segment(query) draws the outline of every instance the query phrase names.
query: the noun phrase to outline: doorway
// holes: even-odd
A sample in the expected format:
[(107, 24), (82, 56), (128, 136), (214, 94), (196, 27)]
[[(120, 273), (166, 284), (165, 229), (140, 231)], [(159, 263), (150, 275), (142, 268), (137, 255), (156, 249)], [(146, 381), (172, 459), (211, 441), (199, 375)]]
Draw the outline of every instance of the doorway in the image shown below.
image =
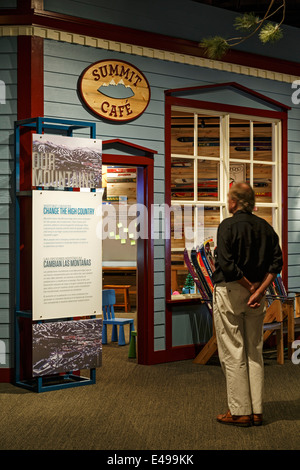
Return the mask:
[[(153, 241), (151, 235), (151, 209), (153, 202), (153, 154), (157, 152), (137, 146), (130, 143), (118, 140), (103, 141), (103, 154), (102, 158), (103, 166), (107, 168), (107, 188), (103, 203), (114, 204), (115, 208), (119, 211), (127, 205), (127, 226), (117, 219), (116, 231), (111, 231), (109, 239), (103, 242), (103, 247), (109, 247), (107, 253), (103, 254), (103, 277), (104, 285), (113, 279), (116, 284), (129, 285), (130, 305), (130, 311), (125, 312), (125, 306), (115, 309), (123, 317), (134, 318), (134, 325), (137, 332), (137, 363), (142, 364), (151, 364), (154, 346), (153, 259)], [(117, 299), (117, 304), (124, 303), (124, 298), (121, 293)], [(128, 207), (136, 205), (138, 213), (133, 210), (128, 214)], [(136, 222), (138, 224), (134, 238), (131, 229)], [(116, 149), (119, 153), (107, 153)]]
[[(114, 308), (116, 318), (130, 318), (134, 320), (134, 328), (136, 331), (137, 325), (137, 241), (136, 224), (137, 216), (136, 212), (137, 200), (137, 167), (116, 165), (102, 165), (102, 185), (104, 189), (103, 198), (103, 224), (102, 259), (103, 289), (112, 289), (115, 291), (116, 301)], [(125, 338), (126, 344), (130, 342), (129, 325), (124, 327)], [(108, 326), (108, 338), (111, 337), (111, 327)]]

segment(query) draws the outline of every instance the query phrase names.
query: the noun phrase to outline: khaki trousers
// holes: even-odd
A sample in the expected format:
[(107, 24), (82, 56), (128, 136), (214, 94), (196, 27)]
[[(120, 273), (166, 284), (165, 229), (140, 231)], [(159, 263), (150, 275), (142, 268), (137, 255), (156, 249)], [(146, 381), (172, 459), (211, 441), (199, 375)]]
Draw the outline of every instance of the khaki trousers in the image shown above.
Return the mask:
[(231, 282), (215, 285), (213, 297), (213, 312), (217, 341), (219, 358), (226, 380), (228, 407), (232, 415), (246, 415), (262, 413), (263, 403), (264, 374), (262, 349), (263, 345), (263, 322), (265, 314), (265, 301), (263, 297), (260, 308), (254, 309), (246, 306), (250, 295), (248, 291), (237, 282)]

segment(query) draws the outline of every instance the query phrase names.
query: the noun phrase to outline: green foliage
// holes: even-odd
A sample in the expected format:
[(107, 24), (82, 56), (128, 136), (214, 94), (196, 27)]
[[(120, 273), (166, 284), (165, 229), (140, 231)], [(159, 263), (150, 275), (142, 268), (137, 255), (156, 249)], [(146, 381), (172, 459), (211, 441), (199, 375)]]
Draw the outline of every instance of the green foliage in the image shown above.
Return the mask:
[(281, 28), (280, 28), (278, 24), (274, 24), (270, 22), (266, 23), (268, 24), (264, 24), (260, 31), (259, 36), (260, 39), (263, 44), (268, 43), (272, 43), (276, 42), (282, 38), (283, 37), (283, 33)]
[(235, 18), (234, 27), (238, 30), (248, 31), (257, 26), (260, 20), (258, 16), (257, 15), (256, 17), (254, 13), (246, 13), (241, 16)]
[[(216, 36), (202, 39), (199, 45), (204, 49), (204, 54), (211, 59), (221, 59), (227, 52), (229, 48), (236, 46), (240, 44), (254, 35), (258, 34), (260, 41), (264, 44), (269, 43), (273, 43), (279, 40), (283, 37), (283, 33), (280, 27), (284, 20), (285, 16), (286, 0), (281, 0), (281, 5), (274, 10), (275, 0), (270, 0), (269, 6), (263, 18), (261, 19), (253, 13), (246, 13), (236, 18), (234, 24), (235, 29), (247, 32), (246, 36), (242, 37), (237, 37), (226, 39), (220, 36)], [(280, 10), (282, 10), (282, 18), (279, 24), (275, 24), (267, 20)]]
[(215, 59), (221, 58), (228, 50), (229, 49), (229, 45), (227, 41), (223, 38), (219, 36), (214, 36), (216, 37), (207, 38), (203, 39), (200, 45), (204, 50), (205, 51), (205, 55), (210, 58)]

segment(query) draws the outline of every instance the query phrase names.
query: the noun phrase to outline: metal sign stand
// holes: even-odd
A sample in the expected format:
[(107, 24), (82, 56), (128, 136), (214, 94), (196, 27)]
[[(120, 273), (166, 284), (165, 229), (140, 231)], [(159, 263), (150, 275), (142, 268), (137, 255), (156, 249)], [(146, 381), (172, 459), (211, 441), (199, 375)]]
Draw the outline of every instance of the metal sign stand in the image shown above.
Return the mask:
[(16, 203), (15, 207), (16, 223), (15, 251), (16, 255), (16, 295), (14, 324), (15, 330), (15, 385), (40, 393), (48, 391), (85, 385), (91, 385), (96, 383), (96, 368), (90, 368), (90, 377), (82, 377), (71, 371), (51, 376), (40, 376), (25, 380), (21, 378), (21, 364), (20, 360), (21, 346), (20, 319), (27, 319), (32, 322), (32, 311), (22, 311), (20, 308), (20, 207), (20, 199), (25, 196), (32, 197), (32, 191), (20, 191), (20, 143), (21, 129), (25, 128), (39, 134), (46, 133), (47, 131), (57, 131), (63, 135), (72, 136), (74, 130), (83, 129), (89, 129), (91, 139), (96, 139), (96, 124), (82, 121), (38, 117), (36, 118), (28, 119), (15, 122), (15, 162), (16, 180), (15, 197)]

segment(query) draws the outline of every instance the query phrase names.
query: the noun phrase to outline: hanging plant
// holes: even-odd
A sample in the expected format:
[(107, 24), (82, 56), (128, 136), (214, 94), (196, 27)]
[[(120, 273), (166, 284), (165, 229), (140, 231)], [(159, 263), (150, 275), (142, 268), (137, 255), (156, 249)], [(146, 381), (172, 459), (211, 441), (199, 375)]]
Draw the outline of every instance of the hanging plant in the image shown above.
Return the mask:
[[(260, 40), (263, 44), (276, 42), (282, 38), (283, 34), (281, 27), (280, 27), (283, 22), (285, 17), (286, 1), (282, 0), (282, 4), (275, 10), (271, 12), (275, 0), (271, 0), (266, 13), (262, 19), (261, 19), (253, 13), (246, 13), (236, 18), (234, 24), (235, 29), (250, 33), (248, 35), (226, 39), (220, 36), (216, 36), (202, 39), (199, 45), (203, 49), (206, 56), (212, 59), (221, 59), (231, 47), (237, 46), (251, 37), (256, 34), (258, 34)], [(280, 23), (276, 24), (268, 20), (282, 8), (282, 18)]]

